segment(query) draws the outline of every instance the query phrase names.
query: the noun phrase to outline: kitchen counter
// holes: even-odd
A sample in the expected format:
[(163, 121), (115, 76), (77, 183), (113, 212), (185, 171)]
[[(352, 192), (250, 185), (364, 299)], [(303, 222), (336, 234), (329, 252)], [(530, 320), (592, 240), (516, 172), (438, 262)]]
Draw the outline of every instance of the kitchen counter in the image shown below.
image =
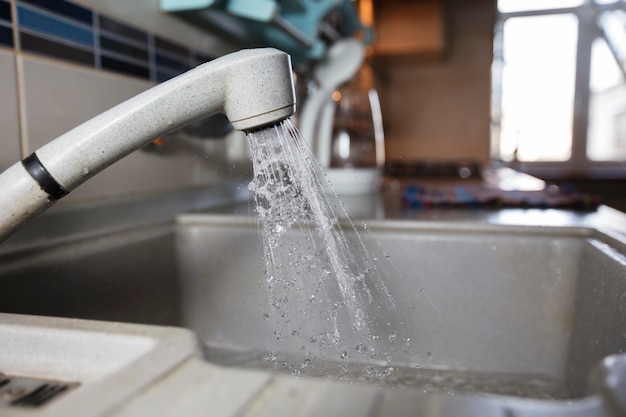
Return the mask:
[[(412, 208), (403, 203), (402, 197), (408, 184), (430, 187), (476, 186), (482, 184), (490, 187), (507, 190), (534, 191), (541, 190), (546, 186), (544, 182), (536, 178), (504, 168), (486, 173), (486, 180), (468, 179), (444, 179), (428, 177), (419, 177), (385, 178), (380, 192), (366, 195), (341, 195), (339, 198), (349, 217), (357, 225), (368, 220), (390, 220), (463, 223), (475, 223), (511, 226), (582, 227), (596, 228), (626, 234), (626, 214), (603, 204), (594, 210), (578, 210), (554, 208), (492, 208), (470, 207), (459, 208), (449, 207)], [(246, 200), (235, 204), (212, 208), (209, 212), (219, 214), (233, 214), (254, 216), (254, 204)]]

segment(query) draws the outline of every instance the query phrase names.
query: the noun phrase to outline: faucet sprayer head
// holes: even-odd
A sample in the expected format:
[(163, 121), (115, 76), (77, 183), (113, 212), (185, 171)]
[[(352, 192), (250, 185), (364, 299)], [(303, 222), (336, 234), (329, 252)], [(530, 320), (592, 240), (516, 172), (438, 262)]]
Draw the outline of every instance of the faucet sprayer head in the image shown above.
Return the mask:
[(245, 131), (254, 130), (267, 125), (271, 125), (281, 121), (291, 116), (295, 110), (295, 94), (292, 73), (290, 55), (274, 49), (244, 50), (239, 52), (236, 57), (237, 62), (230, 62), (225, 84), (229, 90), (225, 93), (224, 110), (226, 115), (235, 129)]

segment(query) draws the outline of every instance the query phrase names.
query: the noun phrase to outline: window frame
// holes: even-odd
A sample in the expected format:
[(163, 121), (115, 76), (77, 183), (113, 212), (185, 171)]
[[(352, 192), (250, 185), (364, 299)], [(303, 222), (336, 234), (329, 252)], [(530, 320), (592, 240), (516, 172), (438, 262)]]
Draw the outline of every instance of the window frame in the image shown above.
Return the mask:
[(602, 36), (602, 32), (596, 21), (603, 12), (626, 9), (626, 0), (608, 4), (598, 4), (590, 0), (585, 0), (580, 6), (552, 9), (505, 12), (496, 11), (496, 21), (494, 31), (494, 45), (492, 71), (491, 125), (491, 156), (494, 161), (500, 161), (500, 123), (501, 115), (503, 52), (503, 31), (505, 21), (510, 18), (552, 15), (559, 14), (574, 14), (578, 20), (578, 29), (573, 117), (572, 124), (572, 145), (570, 158), (565, 161), (534, 161), (530, 162), (514, 160), (506, 163), (513, 168), (544, 179), (584, 178), (626, 178), (626, 161), (594, 161), (587, 158), (587, 142), (591, 93), (590, 86), (592, 47), (594, 40)]

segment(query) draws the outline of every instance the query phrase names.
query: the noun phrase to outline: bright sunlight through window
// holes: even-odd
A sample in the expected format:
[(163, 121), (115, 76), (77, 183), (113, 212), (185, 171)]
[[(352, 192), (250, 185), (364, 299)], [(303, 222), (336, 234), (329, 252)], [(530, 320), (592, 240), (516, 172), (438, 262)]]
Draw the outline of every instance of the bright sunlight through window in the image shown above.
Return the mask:
[(522, 163), (527, 167), (547, 167), (579, 175), (588, 175), (592, 172), (618, 172), (619, 176), (625, 176), (626, 148), (626, 0), (498, 0), (499, 17), (494, 38), (494, 51), (492, 109), (493, 120), (492, 149), (494, 157), (505, 162)]
[(576, 61), (576, 47), (578, 23), (576, 16), (569, 14), (513, 18), (505, 21), (503, 39), (504, 64), (502, 79), (502, 109), (501, 154), (508, 159), (516, 159), (522, 161), (552, 160), (561, 161), (569, 159), (571, 152), (572, 124)]

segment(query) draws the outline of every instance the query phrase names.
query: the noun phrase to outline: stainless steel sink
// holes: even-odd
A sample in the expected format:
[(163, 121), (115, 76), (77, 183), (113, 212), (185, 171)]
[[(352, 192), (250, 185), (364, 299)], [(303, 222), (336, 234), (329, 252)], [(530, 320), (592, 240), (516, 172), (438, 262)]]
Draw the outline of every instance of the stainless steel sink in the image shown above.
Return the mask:
[[(399, 274), (393, 273), (385, 284), (397, 303), (392, 316), (379, 318), (384, 322), (404, 318), (403, 334), (411, 339), (411, 352), (395, 349), (393, 377), (386, 382), (421, 393), (469, 393), (474, 400), (492, 394), (569, 401), (569, 405), (594, 393), (601, 393), (619, 414), (626, 378), (622, 353), (626, 353), (626, 245), (622, 237), (587, 228), (502, 226), (406, 221), (369, 221), (362, 237), (369, 249), (388, 254)], [(263, 287), (261, 248), (257, 220), (242, 216), (194, 214), (179, 216), (173, 224), (145, 227), (5, 251), (0, 257), (0, 311), (4, 312), (181, 326), (194, 330), (206, 344), (208, 359), (225, 365), (267, 367), (268, 325), (264, 315), (268, 308)], [(291, 338), (282, 342), (279, 354), (295, 360), (305, 360), (301, 342)], [(325, 373), (335, 365), (346, 367), (379, 366), (378, 362), (356, 364), (330, 357), (327, 365), (311, 372)], [(347, 239), (355, 239), (353, 230), (346, 228)]]

